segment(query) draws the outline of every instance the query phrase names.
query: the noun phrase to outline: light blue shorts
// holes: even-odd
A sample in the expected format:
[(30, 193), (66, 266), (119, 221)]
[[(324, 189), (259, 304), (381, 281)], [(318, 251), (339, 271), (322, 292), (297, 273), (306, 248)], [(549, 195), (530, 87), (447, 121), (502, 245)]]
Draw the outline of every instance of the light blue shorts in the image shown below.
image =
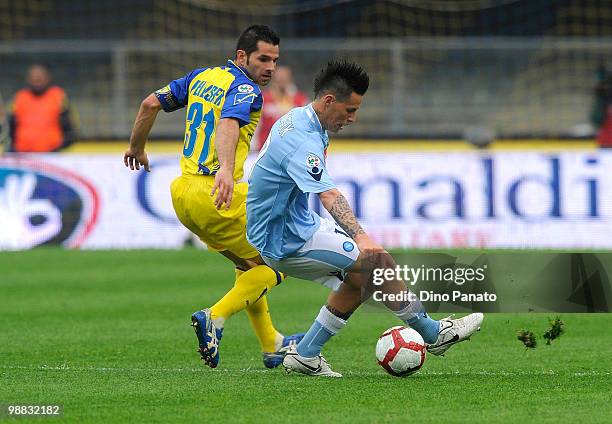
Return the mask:
[(297, 278), (318, 282), (336, 291), (344, 279), (347, 269), (353, 265), (359, 256), (360, 252), (356, 244), (332, 219), (320, 218), (320, 226), (313, 236), (300, 249), (290, 256), (279, 261), (268, 257), (262, 257), (266, 264), (275, 270)]

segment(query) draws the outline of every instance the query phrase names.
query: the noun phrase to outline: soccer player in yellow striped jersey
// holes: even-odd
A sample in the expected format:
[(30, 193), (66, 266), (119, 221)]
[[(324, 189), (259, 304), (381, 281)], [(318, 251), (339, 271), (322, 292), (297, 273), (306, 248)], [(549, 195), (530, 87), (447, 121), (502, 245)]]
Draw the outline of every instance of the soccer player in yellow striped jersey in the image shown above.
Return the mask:
[(165, 112), (171, 112), (187, 106), (186, 126), (181, 167), (183, 175), (215, 175), (220, 168), (218, 155), (215, 148), (216, 131), (214, 126), (222, 119), (232, 118), (238, 123), (239, 135), (235, 153), (235, 163), (233, 179), (237, 181), (243, 178), (243, 165), (248, 154), (251, 138), (260, 119), (263, 100), (260, 88), (248, 75), (245, 71), (233, 61), (229, 60), (226, 66), (196, 69), (180, 79), (175, 80), (155, 93)]
[(281, 282), (283, 276), (265, 265), (258, 253), (246, 240), (246, 205), (247, 183), (239, 182), (243, 176), (243, 166), (250, 148), (250, 142), (260, 117), (263, 99), (259, 86), (270, 83), (279, 55), (279, 38), (269, 27), (255, 24), (245, 30), (238, 40), (235, 59), (222, 66), (197, 69), (161, 88), (143, 100), (130, 137), (130, 145), (124, 156), (124, 164), (132, 170), (139, 170), (141, 165), (150, 172), (149, 162), (145, 150), (146, 140), (160, 110), (170, 112), (186, 107), (186, 126), (181, 162), (182, 174), (171, 183), (172, 202), (178, 218), (186, 227), (208, 245), (210, 250), (217, 251), (232, 261), (237, 269), (234, 287), (212, 307), (193, 313), (192, 318), (202, 359), (213, 369), (219, 362), (219, 343), (223, 335), (224, 321), (237, 312), (245, 309), (261, 345), (265, 367), (272, 368), (279, 366), (287, 349), (301, 340), (303, 333), (284, 337), (275, 329), (270, 318), (266, 292)]

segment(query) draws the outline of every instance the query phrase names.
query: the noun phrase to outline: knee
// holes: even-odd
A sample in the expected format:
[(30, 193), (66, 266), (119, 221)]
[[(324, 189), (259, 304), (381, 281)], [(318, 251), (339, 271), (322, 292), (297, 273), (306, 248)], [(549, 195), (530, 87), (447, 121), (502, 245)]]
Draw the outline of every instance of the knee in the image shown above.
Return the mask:
[(393, 257), (386, 250), (378, 255), (377, 256), (377, 267), (380, 268), (394, 268), (396, 267), (396, 263)]
[(236, 285), (257, 285), (270, 289), (279, 284), (283, 279), (282, 275), (265, 265), (258, 265), (248, 269), (241, 277), (236, 280)]
[(342, 285), (342, 289), (348, 291), (356, 292), (360, 292), (365, 283), (363, 276), (359, 273), (352, 272), (347, 274), (346, 275)]
[(363, 273), (367, 273), (371, 272), (376, 268), (396, 268), (396, 263), (394, 259), (387, 251), (377, 253), (368, 255), (361, 253), (356, 263), (359, 265), (355, 268)]
[(265, 263), (261, 257), (260, 256), (256, 256), (256, 257), (248, 259), (243, 260), (246, 265), (247, 268), (250, 269), (254, 268), (258, 266), (265, 265)]

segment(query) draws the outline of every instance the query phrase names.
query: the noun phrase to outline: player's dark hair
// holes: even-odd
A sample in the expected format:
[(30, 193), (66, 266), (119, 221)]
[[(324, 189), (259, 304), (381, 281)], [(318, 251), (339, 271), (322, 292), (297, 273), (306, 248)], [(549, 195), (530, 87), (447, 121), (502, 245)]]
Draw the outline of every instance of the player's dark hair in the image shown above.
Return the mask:
[(327, 65), (319, 74), (314, 81), (314, 89), (315, 99), (328, 93), (332, 93), (340, 100), (346, 100), (354, 92), (360, 95), (364, 95), (369, 86), (369, 77), (366, 71), (360, 66), (354, 63), (343, 60), (338, 61), (330, 61)]
[(276, 46), (280, 44), (280, 38), (272, 29), (264, 25), (251, 25), (243, 31), (237, 42), (236, 50), (242, 50), (246, 52), (247, 56), (257, 50), (257, 44), (259, 40)]

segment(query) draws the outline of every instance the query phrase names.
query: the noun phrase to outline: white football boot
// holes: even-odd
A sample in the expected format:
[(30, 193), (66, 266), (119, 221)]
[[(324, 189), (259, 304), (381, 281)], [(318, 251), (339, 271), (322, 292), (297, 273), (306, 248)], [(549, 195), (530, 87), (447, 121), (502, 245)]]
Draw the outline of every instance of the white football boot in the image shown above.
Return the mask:
[(310, 358), (303, 357), (298, 354), (296, 346), (292, 345), (284, 356), (283, 365), (287, 373), (295, 372), (312, 376), (335, 377), (342, 377), (341, 373), (333, 372), (324, 357), (320, 355)]
[(473, 313), (458, 319), (451, 319), (452, 315), (446, 318), (440, 320), (440, 328), (438, 338), (436, 342), (427, 346), (427, 351), (432, 354), (439, 356), (443, 356), (448, 349), (455, 344), (469, 339), (474, 332), (479, 331), (484, 318), (483, 313)]

